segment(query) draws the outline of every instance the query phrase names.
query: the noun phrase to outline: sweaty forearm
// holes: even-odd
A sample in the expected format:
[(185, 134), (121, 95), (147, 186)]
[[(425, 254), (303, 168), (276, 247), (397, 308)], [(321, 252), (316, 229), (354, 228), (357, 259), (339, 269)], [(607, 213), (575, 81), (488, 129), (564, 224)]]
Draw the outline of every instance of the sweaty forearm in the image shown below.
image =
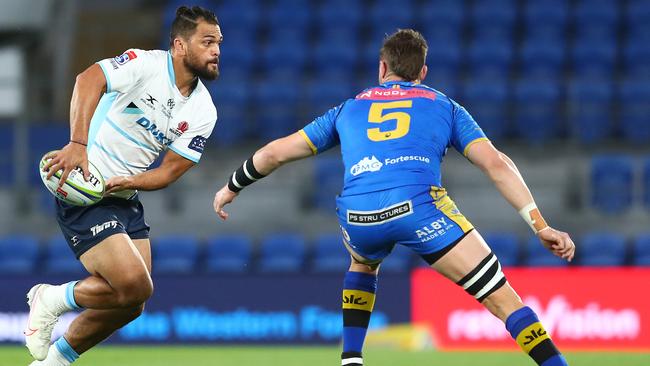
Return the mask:
[(132, 176), (131, 179), (130, 189), (145, 191), (152, 191), (165, 188), (178, 179), (179, 176), (176, 176), (166, 169), (159, 168), (160, 167)]

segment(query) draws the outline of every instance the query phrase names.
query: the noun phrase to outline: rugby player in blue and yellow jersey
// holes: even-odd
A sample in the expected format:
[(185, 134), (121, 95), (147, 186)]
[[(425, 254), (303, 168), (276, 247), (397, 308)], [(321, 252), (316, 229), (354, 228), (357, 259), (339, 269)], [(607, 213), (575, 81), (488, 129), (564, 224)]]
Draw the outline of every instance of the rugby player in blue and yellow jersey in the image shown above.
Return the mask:
[(440, 165), (448, 147), (452, 146), (482, 170), (494, 183), (502, 195), (522, 216), (539, 238), (542, 244), (556, 255), (571, 261), (576, 248), (569, 236), (548, 226), (542, 217), (529, 190), (513, 162), (494, 147), (467, 111), (445, 95), (420, 83), (426, 76), (426, 41), (417, 31), (400, 30), (385, 39), (380, 55), (379, 70), (379, 86), (369, 88), (317, 118), (299, 132), (272, 142), (259, 150), (232, 175), (228, 183), (215, 195), (214, 208), (224, 221), (229, 216), (222, 208), (234, 199), (242, 188), (267, 175), (285, 163), (313, 155), (340, 144), (345, 167), (344, 188), (337, 200), (337, 209), (344, 243), (351, 255), (352, 262), (344, 280), (343, 297), (343, 342), (342, 365), (363, 365), (362, 349), (375, 298), (378, 268), (396, 244), (407, 246), (417, 253), (437, 271), (462, 287), (502, 321), (517, 343), (538, 365), (551, 366), (567, 364), (534, 312), (524, 304), (506, 280), (496, 256), (467, 219), (462, 215), (441, 185)]

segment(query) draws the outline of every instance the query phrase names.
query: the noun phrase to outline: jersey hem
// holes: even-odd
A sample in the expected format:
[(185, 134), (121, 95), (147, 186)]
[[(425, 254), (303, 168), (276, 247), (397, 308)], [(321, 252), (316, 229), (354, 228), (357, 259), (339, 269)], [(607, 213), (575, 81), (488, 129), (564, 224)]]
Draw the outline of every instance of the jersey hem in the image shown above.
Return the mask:
[(187, 154), (182, 152), (179, 150), (170, 145), (169, 148), (169, 149), (173, 151), (179, 155), (195, 163), (199, 163), (199, 159), (198, 158), (194, 158)]

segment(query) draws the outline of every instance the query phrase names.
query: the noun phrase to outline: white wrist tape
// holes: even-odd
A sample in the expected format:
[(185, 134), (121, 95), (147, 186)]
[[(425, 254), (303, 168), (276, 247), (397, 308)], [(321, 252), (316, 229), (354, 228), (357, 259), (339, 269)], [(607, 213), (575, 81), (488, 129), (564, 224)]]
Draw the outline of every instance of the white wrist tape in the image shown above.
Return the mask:
[(535, 234), (544, 229), (548, 227), (548, 225), (545, 221), (535, 203), (533, 202), (520, 209), (519, 213), (524, 220), (531, 228)]

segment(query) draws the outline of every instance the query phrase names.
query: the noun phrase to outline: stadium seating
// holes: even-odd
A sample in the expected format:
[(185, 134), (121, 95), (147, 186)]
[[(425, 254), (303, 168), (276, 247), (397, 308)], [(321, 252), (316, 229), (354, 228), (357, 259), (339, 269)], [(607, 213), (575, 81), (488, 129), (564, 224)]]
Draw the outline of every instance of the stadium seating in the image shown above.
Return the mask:
[(311, 271), (315, 273), (344, 273), (348, 268), (350, 264), (350, 256), (343, 243), (340, 232), (335, 234), (322, 234), (315, 239), (314, 251), (310, 268)]
[[(421, 26), (421, 32), (430, 36), (437, 33), (441, 38), (458, 37), (461, 32), (465, 20), (466, 12), (462, 1), (452, 0), (431, 0), (420, 4), (418, 8), (416, 16), (419, 18), (419, 22)], [(435, 44), (430, 42), (429, 45)], [(425, 38), (429, 41), (429, 37)]]
[(356, 63), (359, 58), (360, 42), (357, 31), (351, 29), (343, 29), (339, 30), (322, 31), (319, 40), (313, 45), (310, 63), (315, 72), (322, 74), (332, 71), (352, 73), (356, 67)]
[(315, 159), (314, 164), (314, 177), (313, 181), (314, 187), (313, 206), (318, 209), (334, 213), (335, 206), (335, 196), (340, 193), (342, 187), (343, 177), (343, 164), (339, 156), (329, 156), (320, 156)]
[(341, 0), (331, 0), (326, 2), (322, 2), (315, 15), (318, 26), (318, 29), (328, 29), (326, 28), (343, 29), (358, 30), (362, 22), (362, 18), (364, 17), (364, 8), (361, 2), (357, 1)]
[(576, 260), (580, 265), (597, 266), (616, 266), (624, 264), (626, 255), (626, 247), (625, 238), (620, 234), (612, 232), (593, 232), (583, 236), (581, 241), (577, 245), (580, 249), (576, 253)]
[(543, 245), (536, 236), (531, 236), (526, 243), (526, 254), (524, 257), (523, 265), (531, 267), (562, 267), (568, 265), (567, 261), (556, 256), (546, 248)]
[(397, 2), (390, 0), (377, 0), (369, 6), (367, 19), (370, 31), (372, 40), (382, 40), (386, 34), (391, 34), (399, 28), (412, 28), (415, 17), (415, 12), (414, 5), (412, 0), (404, 0)]
[(249, 79), (245, 73), (233, 72), (227, 72), (217, 82), (213, 82), (206, 85), (210, 92), (214, 103), (217, 107), (218, 111), (218, 119), (217, 124), (208, 142), (209, 145), (226, 146), (231, 146), (245, 139), (249, 136), (250, 130), (248, 105), (252, 98), (249, 83)]
[(594, 144), (599, 143), (610, 137), (613, 133), (612, 112), (613, 86), (609, 80), (605, 79), (576, 79), (571, 82), (568, 90), (569, 106), (569, 116), (572, 136), (578, 141), (584, 144)]
[[(244, 0), (242, 1), (220, 1), (215, 12), (218, 18), (226, 40), (232, 29), (239, 29), (246, 30), (251, 33), (255, 33), (261, 25), (263, 7), (260, 0)], [(207, 3), (213, 3), (208, 0)], [(176, 0), (179, 2), (184, 2)]]
[(520, 56), (522, 72), (528, 77), (545, 78), (557, 78), (557, 76), (562, 74), (566, 59), (566, 50), (564, 38), (556, 37), (543, 37), (534, 35), (525, 39), (520, 52)]
[(650, 100), (650, 84), (647, 80), (627, 79), (620, 85), (617, 103), (620, 105), (620, 114), (621, 132), (626, 141), (640, 145), (647, 144), (650, 139), (650, 103), (647, 102)]
[(628, 38), (625, 44), (623, 52), (626, 74), (632, 77), (646, 79), (650, 78), (650, 51), (647, 46), (650, 38), (650, 30), (647, 35), (637, 35)]
[(312, 8), (308, 2), (301, 0), (275, 0), (266, 8), (263, 17), (271, 28), (274, 28), (280, 26), (289, 26), (294, 27), (297, 29), (306, 29), (312, 22), (313, 15), (312, 12)]
[(634, 240), (632, 244), (632, 264), (640, 266), (650, 266), (650, 233), (646, 233), (637, 236)]
[(513, 60), (513, 45), (510, 39), (498, 37), (491, 38), (487, 37), (478, 37), (473, 40), (468, 49), (467, 57), (469, 65), (468, 66), (471, 74), (507, 78), (511, 70), (510, 70)]
[(0, 174), (0, 186), (9, 185), (13, 183), (14, 179), (13, 152), (14, 132), (12, 124), (0, 124), (0, 171), (5, 172), (5, 174)]
[(632, 201), (633, 179), (633, 163), (630, 157), (619, 155), (598, 155), (592, 158), (591, 169), (591, 202), (594, 207), (604, 213), (609, 214), (615, 214), (620, 213), (628, 209)]
[(60, 235), (57, 235), (46, 242), (46, 253), (44, 265), (44, 272), (47, 274), (59, 274), (74, 275), (76, 276), (85, 273), (86, 271), (80, 261), (76, 259), (74, 254), (64, 238)]
[(474, 34), (486, 34), (493, 30), (498, 29), (508, 32), (513, 26), (516, 20), (516, 10), (517, 8), (515, 0), (483, 0), (485, 1), (475, 2), (471, 10), (471, 20), (474, 30)]
[(521, 250), (519, 239), (516, 234), (507, 232), (494, 232), (490, 233), (483, 234), (484, 239), (489, 246), (498, 258), (502, 266), (514, 266), (519, 265), (519, 258)]
[(534, 78), (517, 80), (514, 87), (515, 112), (514, 122), (516, 134), (531, 144), (541, 144), (550, 139), (556, 138), (559, 134), (561, 122), (558, 117), (560, 107), (561, 89), (559, 83), (554, 79)]
[(537, 35), (552, 36), (556, 38), (563, 38), (569, 18), (569, 0), (547, 0), (545, 1), (526, 1), (523, 14), (526, 29), (529, 35)]
[(199, 250), (199, 245), (197, 239), (191, 236), (181, 235), (169, 235), (151, 239), (152, 245), (153, 267), (154, 273), (161, 274), (190, 274), (195, 270), (198, 258)]
[(647, 156), (643, 164), (642, 181), (643, 203), (646, 209), (650, 211), (650, 156)]
[(500, 78), (488, 78), (484, 79), (476, 78), (471, 78), (465, 83), (463, 92), (462, 103), (490, 139), (496, 141), (500, 140), (507, 136), (509, 132), (508, 120), (509, 121), (507, 104), (509, 90), (506, 81)]
[(314, 118), (322, 115), (332, 108), (355, 96), (356, 90), (354, 90), (352, 84), (349, 79), (344, 77), (339, 74), (324, 74), (310, 81), (309, 86), (306, 90), (304, 95), (306, 106), (308, 107), (307, 120), (301, 121), (305, 125)]
[(616, 62), (617, 52), (617, 48), (616, 39), (610, 34), (608, 37), (588, 36), (579, 37), (574, 40), (572, 51), (572, 70), (576, 75), (593, 77), (593, 76), (606, 78), (611, 77)]
[(294, 132), (298, 127), (299, 120), (295, 106), (298, 101), (298, 86), (288, 82), (280, 75), (273, 75), (258, 82), (256, 86), (256, 102), (258, 107), (256, 110), (257, 122), (256, 127), (257, 137), (263, 141), (268, 141)]
[(39, 247), (37, 239), (33, 237), (24, 235), (12, 235), (0, 238), (0, 274), (6, 275), (23, 274), (29, 274), (34, 271), (39, 252)]
[(207, 272), (214, 273), (246, 273), (251, 271), (252, 249), (253, 248), (251, 239), (246, 234), (234, 234), (230, 235), (221, 235), (207, 239), (207, 248), (205, 268)]
[(257, 268), (261, 273), (297, 273), (303, 270), (304, 266), (306, 245), (302, 236), (292, 233), (277, 233), (266, 236), (262, 241), (260, 245), (260, 256)]
[[(29, 155), (29, 161), (32, 167), (36, 167), (41, 157), (46, 153), (50, 151), (60, 149), (68, 143), (69, 139), (69, 127), (67, 123), (51, 122), (47, 124), (38, 124), (30, 126), (28, 140), (30, 152)], [(29, 169), (30, 176), (29, 176), (31, 184), (41, 184), (41, 181), (38, 169)]]

